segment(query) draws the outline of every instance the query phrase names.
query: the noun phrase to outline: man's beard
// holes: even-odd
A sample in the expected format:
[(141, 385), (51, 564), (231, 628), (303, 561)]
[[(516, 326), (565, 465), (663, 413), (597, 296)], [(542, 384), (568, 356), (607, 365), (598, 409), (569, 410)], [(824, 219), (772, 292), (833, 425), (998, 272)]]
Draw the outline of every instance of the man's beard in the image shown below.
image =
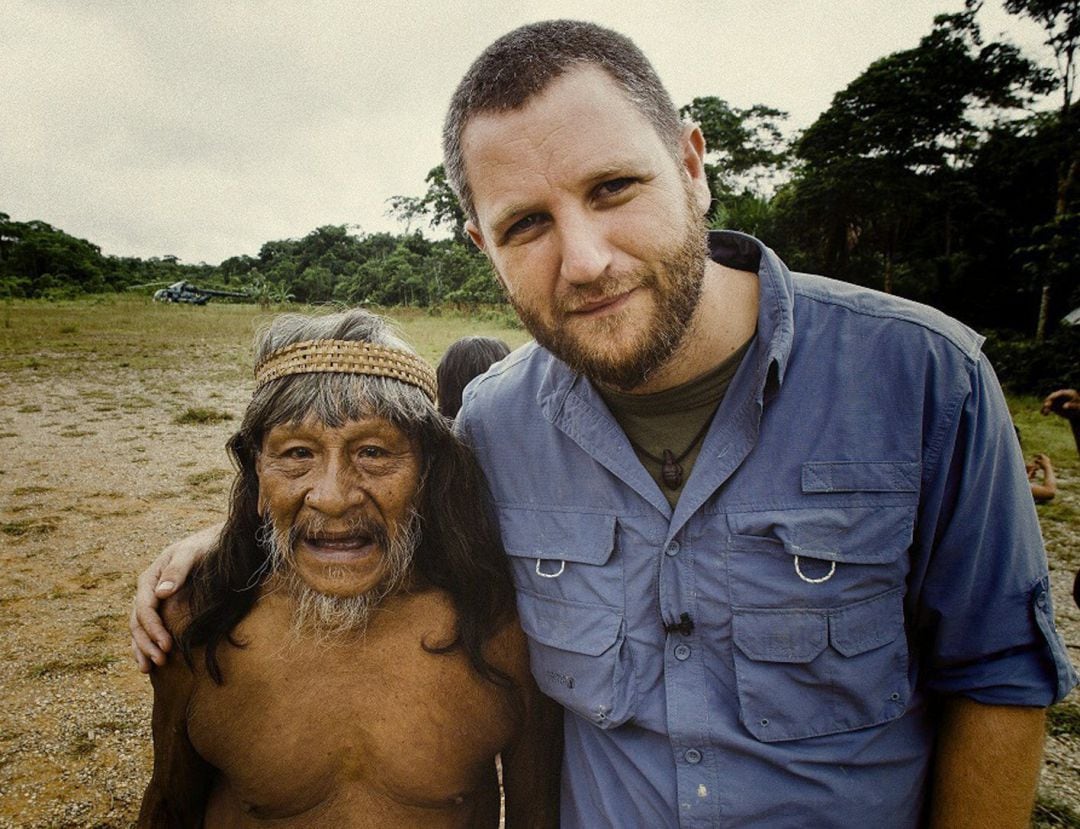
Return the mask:
[[(707, 252), (705, 244), (706, 222), (687, 191), (687, 231), (679, 243), (658, 257), (660, 273), (645, 266), (629, 274), (607, 274), (585, 286), (575, 286), (567, 293), (556, 298), (552, 322), (545, 321), (538, 311), (523, 307), (510, 294), (510, 301), (525, 326), (538, 343), (564, 362), (572, 369), (601, 384), (625, 390), (641, 386), (655, 370), (668, 362), (680, 346), (700, 299)], [(638, 286), (652, 292), (657, 306), (641, 334), (624, 348), (605, 352), (604, 343), (617, 338), (620, 328), (635, 324), (635, 319), (619, 312), (594, 322), (587, 336), (572, 332), (568, 323), (572, 311), (586, 303), (619, 296)]]
[[(296, 542), (301, 537), (318, 537), (324, 521), (316, 519), (286, 527), (278, 527), (270, 516), (266, 516), (259, 539), (268, 555), (268, 571), (292, 598), (294, 603), (292, 625), (297, 636), (330, 639), (364, 634), (374, 612), (384, 600), (401, 590), (411, 573), (415, 552), (419, 542), (419, 516), (413, 508), (397, 527), (392, 538), (382, 524), (359, 516), (347, 527), (350, 533), (369, 535), (382, 554), (379, 566), (383, 572), (380, 581), (368, 591), (354, 595), (333, 595), (317, 591), (307, 584), (297, 571), (293, 554)], [(329, 579), (347, 579), (346, 569), (330, 566), (325, 573)]]

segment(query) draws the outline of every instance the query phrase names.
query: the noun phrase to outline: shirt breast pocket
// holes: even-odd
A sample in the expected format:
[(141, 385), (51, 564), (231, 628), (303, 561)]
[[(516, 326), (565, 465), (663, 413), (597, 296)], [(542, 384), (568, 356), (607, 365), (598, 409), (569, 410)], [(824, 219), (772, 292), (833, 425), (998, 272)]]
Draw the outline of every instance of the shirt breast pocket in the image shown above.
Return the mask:
[(541, 691), (600, 728), (612, 728), (626, 722), (634, 711), (636, 687), (631, 650), (626, 635), (622, 565), (615, 548), (616, 521), (614, 515), (545, 509), (499, 507), (499, 515), (504, 545), (510, 557), (517, 590), (517, 601), (521, 625), (528, 638), (532, 671)]
[(904, 554), (912, 543), (918, 493), (919, 465), (906, 463), (815, 463), (803, 464), (802, 498), (780, 508), (729, 513), (728, 582), (731, 596), (733, 657), (742, 723), (757, 739), (767, 742), (807, 738), (873, 726), (900, 717), (910, 697), (909, 657), (903, 607), (908, 561)]
[(886, 722), (902, 715), (909, 697), (906, 639), (902, 606), (903, 592), (899, 588), (864, 601), (833, 608), (783, 610), (741, 607), (733, 608), (734, 654), (741, 722), (759, 741), (768, 742), (799, 739), (853, 730)]
[(558, 600), (519, 589), (518, 606), (522, 627), (529, 640), (531, 670), (540, 689), (565, 707), (601, 728), (613, 728), (626, 722), (633, 713), (636, 696), (636, 685), (623, 616), (617, 609), (606, 606)]

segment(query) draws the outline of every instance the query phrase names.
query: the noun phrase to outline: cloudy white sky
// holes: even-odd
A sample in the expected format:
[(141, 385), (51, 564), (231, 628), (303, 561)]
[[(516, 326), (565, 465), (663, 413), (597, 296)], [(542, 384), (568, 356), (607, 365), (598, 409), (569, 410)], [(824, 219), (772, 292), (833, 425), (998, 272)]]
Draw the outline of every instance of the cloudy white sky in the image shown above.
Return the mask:
[[(301, 236), (323, 224), (350, 224), (365, 232), (404, 229), (386, 214), (388, 197), (423, 193), (425, 173), (440, 161), (439, 135), (444, 109), (458, 79), (476, 55), (494, 38), (525, 22), (556, 17), (586, 18), (629, 34), (650, 57), (679, 106), (700, 95), (717, 95), (740, 107), (760, 102), (789, 111), (791, 129), (804, 128), (875, 58), (916, 45), (938, 13), (960, 10), (963, 0), (682, 0), (674, 2), (534, 0), (530, 3), (343, 0), (159, 0), (5, 0), (0, 20), (0, 210), (17, 220), (39, 219), (98, 244), (106, 254), (147, 256), (176, 255), (186, 262), (217, 262), (233, 254), (255, 254), (266, 240)], [(1030, 52), (1042, 54), (1039, 28), (1001, 12), (997, 0), (988, 0), (982, 19), (986, 35), (1004, 34)]]

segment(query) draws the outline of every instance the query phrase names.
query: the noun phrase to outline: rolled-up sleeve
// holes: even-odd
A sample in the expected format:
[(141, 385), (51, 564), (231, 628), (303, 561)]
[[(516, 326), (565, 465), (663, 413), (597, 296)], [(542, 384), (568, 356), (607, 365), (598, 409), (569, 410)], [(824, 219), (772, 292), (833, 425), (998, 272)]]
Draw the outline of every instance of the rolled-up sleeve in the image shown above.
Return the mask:
[(917, 528), (917, 555), (913, 558), (909, 597), (915, 623), (914, 634), (920, 656), (921, 684), (932, 692), (963, 695), (984, 704), (1045, 706), (1063, 698), (1078, 680), (1055, 626), (1045, 552), (1021, 452), (1000, 386), (984, 355), (979, 354), (971, 363), (965, 380), (938, 398), (948, 401), (935, 415), (925, 453), (923, 492)]

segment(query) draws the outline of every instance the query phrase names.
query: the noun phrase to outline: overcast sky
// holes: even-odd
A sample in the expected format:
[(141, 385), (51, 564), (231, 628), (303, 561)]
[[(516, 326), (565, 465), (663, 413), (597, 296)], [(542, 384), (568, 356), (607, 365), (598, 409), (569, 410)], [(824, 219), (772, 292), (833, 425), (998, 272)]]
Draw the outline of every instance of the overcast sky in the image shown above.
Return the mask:
[[(789, 111), (791, 129), (806, 128), (838, 92), (878, 57), (913, 46), (931, 29), (934, 14), (962, 9), (962, 0), (685, 0), (669, 2), (535, 0), (531, 3), (328, 0), (97, 2), (93, 0), (5, 0), (0, 20), (0, 210), (16, 220), (40, 219), (100, 246), (107, 255), (178, 256), (182, 261), (215, 263), (234, 254), (255, 255), (264, 241), (302, 236), (322, 224), (350, 224), (365, 232), (405, 229), (386, 214), (389, 196), (422, 194), (426, 172), (441, 161), (439, 135), (445, 106), (460, 76), (488, 42), (524, 22), (557, 17), (585, 18), (625, 32), (646, 52), (679, 106), (700, 95), (717, 95), (742, 108), (758, 102)], [(1000, 11), (998, 0), (989, 0), (981, 18), (987, 36), (1002, 33), (1032, 53), (1045, 54), (1038, 27)]]

